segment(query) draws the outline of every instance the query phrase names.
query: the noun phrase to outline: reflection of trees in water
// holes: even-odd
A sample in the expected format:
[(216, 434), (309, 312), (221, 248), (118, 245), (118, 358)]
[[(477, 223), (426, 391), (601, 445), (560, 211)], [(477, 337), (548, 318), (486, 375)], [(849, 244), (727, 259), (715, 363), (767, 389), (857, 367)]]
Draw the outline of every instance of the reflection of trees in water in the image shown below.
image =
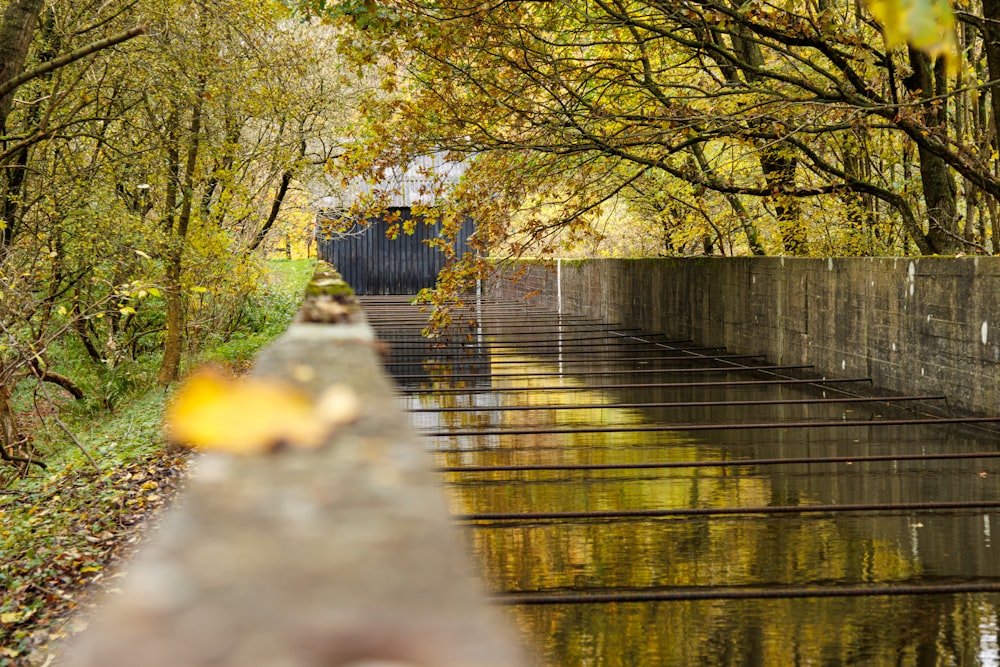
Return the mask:
[[(929, 574), (954, 575), (956, 570), (933, 571), (954, 556), (943, 543), (916, 550), (913, 540), (915, 520), (898, 514), (858, 517), (721, 517), (609, 522), (553, 523), (471, 529), (472, 540), (493, 588), (506, 591), (605, 588), (822, 585), (906, 582)], [(995, 620), (997, 595), (922, 596), (698, 601), (511, 607), (520, 627), (552, 665), (822, 665), (977, 664), (983, 626)], [(518, 473), (483, 473), (474, 479), (451, 477), (455, 510), (462, 513), (633, 508), (718, 507), (812, 504), (838, 498), (881, 498), (894, 482), (879, 474), (780, 475), (740, 468)], [(719, 460), (733, 453), (718, 443), (699, 445), (676, 435), (623, 433), (612, 434), (612, 448), (594, 448), (595, 434), (491, 436), (491, 445), (499, 448), (466, 463), (573, 463)], [(642, 412), (611, 407), (490, 413), (491, 426), (522, 427), (592, 423), (635, 424), (646, 420)], [(502, 394), (502, 401), (543, 405), (608, 403), (611, 399), (597, 390)], [(983, 517), (943, 518), (950, 530), (928, 531), (927, 539), (968, 545)], [(506, 378), (503, 386), (551, 385), (551, 378)], [(503, 373), (539, 371), (527, 358), (523, 367), (504, 366)], [(973, 555), (973, 573), (992, 574), (977, 566)], [(812, 446), (823, 448), (824, 434)], [(925, 551), (933, 567), (927, 572)], [(937, 519), (920, 517), (929, 526)]]
[(527, 636), (535, 637), (536, 646), (549, 665), (600, 665), (604, 667), (632, 667), (638, 665), (697, 665), (701, 667), (825, 665), (895, 666), (900, 665), (984, 665), (983, 654), (998, 655), (995, 642), (983, 644), (981, 627), (996, 626), (997, 600), (996, 596), (957, 596), (895, 597), (751, 601), (700, 601), (647, 604), (579, 605), (511, 608), (515, 618)]

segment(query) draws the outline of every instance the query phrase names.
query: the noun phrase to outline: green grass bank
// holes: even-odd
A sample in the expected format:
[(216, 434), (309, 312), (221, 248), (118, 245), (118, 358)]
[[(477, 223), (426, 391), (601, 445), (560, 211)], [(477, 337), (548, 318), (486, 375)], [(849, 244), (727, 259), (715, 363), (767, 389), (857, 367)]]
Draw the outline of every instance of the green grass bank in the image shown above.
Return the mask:
[[(72, 347), (58, 352), (61, 369), (82, 378), (89, 397), (80, 401), (60, 401), (60, 409), (33, 410), (32, 396), (18, 396), (25, 420), (30, 420), (34, 446), (43, 454), (47, 469), (33, 468), (23, 477), (14, 477), (11, 470), (0, 470), (0, 667), (42, 666), (51, 663), (60, 640), (86, 627), (86, 613), (94, 591), (115, 587), (115, 565), (128, 556), (142, 539), (144, 528), (182, 484), (189, 459), (188, 452), (166, 444), (161, 433), (162, 413), (170, 392), (155, 385), (156, 355), (135, 359), (112, 372), (89, 372)], [(282, 333), (291, 321), (315, 267), (314, 260), (268, 261), (267, 272), (258, 288), (240, 307), (235, 325), (223, 334), (206, 333), (187, 357), (188, 368), (207, 363), (225, 364), (238, 372), (248, 367), (258, 350)]]

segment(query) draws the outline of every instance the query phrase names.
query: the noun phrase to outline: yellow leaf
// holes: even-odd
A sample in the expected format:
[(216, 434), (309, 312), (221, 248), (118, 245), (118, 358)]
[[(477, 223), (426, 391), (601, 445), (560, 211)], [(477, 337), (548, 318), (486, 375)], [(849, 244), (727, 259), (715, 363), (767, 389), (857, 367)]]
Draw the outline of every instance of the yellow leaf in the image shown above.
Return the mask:
[(887, 47), (890, 48), (907, 43), (933, 57), (942, 56), (946, 58), (950, 69), (957, 71), (959, 63), (954, 14), (949, 0), (866, 0), (869, 10), (882, 27)]
[(207, 292), (207, 288), (199, 286), (196, 286), (191, 288), (191, 292), (202, 293)]
[(201, 449), (250, 454), (269, 451), (281, 444), (303, 447), (317, 447), (330, 430), (329, 424), (317, 418), (311, 401), (295, 389), (278, 381), (249, 378), (237, 380), (211, 369), (196, 374), (189, 379), (167, 409), (167, 431), (173, 440)]
[(21, 623), (33, 616), (36, 610), (29, 610), (24, 612), (7, 612), (0, 614), (0, 624), (11, 625)]

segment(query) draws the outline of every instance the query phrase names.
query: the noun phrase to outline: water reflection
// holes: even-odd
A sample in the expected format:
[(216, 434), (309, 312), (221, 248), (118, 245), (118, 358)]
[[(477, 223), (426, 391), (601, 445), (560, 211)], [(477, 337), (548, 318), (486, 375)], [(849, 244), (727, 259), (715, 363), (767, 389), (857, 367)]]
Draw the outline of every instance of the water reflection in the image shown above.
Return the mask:
[[(474, 411), (415, 412), (414, 421), (420, 428), (515, 430), (517, 434), (453, 435), (434, 438), (439, 465), (533, 465), (569, 463), (730, 462), (734, 465), (653, 469), (447, 473), (454, 513), (798, 506), (1000, 499), (1000, 461), (993, 459), (809, 463), (800, 459), (997, 450), (995, 435), (952, 427), (863, 424), (840, 427), (642, 433), (628, 428), (650, 424), (741, 423), (780, 420), (864, 420), (897, 416), (898, 409), (882, 404), (705, 405), (685, 408), (619, 407), (620, 403), (798, 400), (825, 396), (822, 390), (803, 386), (755, 386), (647, 388), (606, 388), (623, 380), (616, 376), (541, 375), (558, 371), (635, 368), (634, 349), (615, 362), (610, 352), (582, 359), (563, 350), (557, 360), (536, 358), (514, 346), (495, 344), (486, 355), (491, 377), (474, 381), (501, 391), (484, 394), (419, 394), (405, 398), (408, 408), (478, 408)], [(537, 521), (472, 527), (467, 534), (489, 582), (497, 591), (720, 590), (878, 586), (1000, 580), (1000, 558), (995, 558), (992, 533), (998, 519), (997, 511), (972, 508), (947, 512), (862, 511), (842, 514), (745, 515), (631, 520)], [(997, 594), (970, 594), (693, 600), (661, 602), (514, 606), (509, 609), (545, 665), (999, 665)], [(533, 428), (614, 425), (622, 430), (606, 433), (523, 433)], [(702, 380), (702, 374), (645, 374), (636, 382)], [(799, 462), (759, 464), (754, 461), (792, 457)], [(421, 387), (454, 387), (446, 379)]]
[(630, 667), (652, 665), (746, 666), (935, 665), (996, 665), (996, 642), (984, 637), (980, 624), (996, 615), (996, 607), (985, 602), (928, 597), (924, 598), (868, 598), (862, 599), (745, 601), (607, 605), (598, 610), (581, 606), (553, 608), (517, 608), (513, 613), (527, 636), (541, 637), (535, 644), (551, 665), (581, 665), (609, 667)]

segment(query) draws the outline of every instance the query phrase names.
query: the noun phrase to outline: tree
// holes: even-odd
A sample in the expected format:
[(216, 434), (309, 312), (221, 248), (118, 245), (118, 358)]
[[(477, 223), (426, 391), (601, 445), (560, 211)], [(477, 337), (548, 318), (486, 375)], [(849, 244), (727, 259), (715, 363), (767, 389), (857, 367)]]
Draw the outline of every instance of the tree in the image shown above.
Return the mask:
[[(161, 284), (165, 301), (164, 354), (158, 378), (162, 384), (177, 380), (193, 308), (203, 315), (252, 289), (256, 275), (249, 257), (275, 223), (293, 181), (312, 166), (304, 148), (309, 138), (323, 129), (322, 119), (329, 115), (332, 99), (306, 85), (318, 78), (310, 73), (320, 58), (322, 40), (282, 21), (287, 12), (280, 4), (266, 0), (251, 2), (174, 2), (169, 0), (155, 4), (158, 14), (152, 46), (142, 54), (148, 65), (144, 80), (136, 83), (136, 114), (127, 121), (139, 131), (120, 135), (121, 153), (143, 157), (115, 165), (128, 194), (141, 185), (148, 185), (148, 218), (159, 221), (159, 234), (152, 238), (151, 254), (162, 266)], [(213, 324), (216, 328), (227, 315), (216, 311)]]
[(22, 464), (40, 464), (27, 436), (21, 433), (10, 400), (25, 378), (59, 385), (75, 398), (82, 398), (83, 390), (71, 379), (49, 368), (46, 361), (50, 344), (69, 333), (75, 321), (98, 314), (114, 297), (110, 290), (66, 319), (60, 315), (70, 312), (58, 303), (81, 282), (84, 274), (66, 270), (62, 245), (45, 223), (52, 211), (44, 205), (42, 193), (31, 188), (31, 180), (41, 164), (35, 157), (68, 133), (94, 106), (90, 101), (74, 98), (81, 88), (81, 78), (66, 73), (75, 68), (84, 72), (97, 55), (143, 33), (141, 25), (114, 30), (107, 18), (118, 10), (112, 2), (89, 8), (90, 14), (75, 15), (64, 5), (57, 7), (33, 0), (12, 0), (6, 3), (0, 28), (0, 297), (0, 328), (3, 340), (0, 351), (0, 458)]
[[(519, 163), (509, 190), (511, 211), (545, 191), (561, 210), (558, 215), (489, 225), (490, 239), (546, 236), (556, 224), (574, 225), (599, 202), (648, 192), (649, 176), (691, 207), (708, 193), (726, 206), (714, 208), (724, 226), (742, 229), (746, 238), (737, 252), (837, 253), (917, 251), (924, 254), (987, 251), (996, 248), (986, 226), (963, 226), (962, 211), (971, 202), (984, 202), (984, 211), (995, 212), (1000, 186), (990, 156), (995, 134), (972, 134), (961, 120), (996, 89), (978, 61), (991, 50), (990, 6), (958, 12), (964, 52), (953, 56), (898, 46), (900, 30), (887, 30), (855, 2), (803, 0), (782, 5), (691, 0), (666, 5), (640, 0), (541, 3), (397, 0), (379, 3), (341, 2), (326, 14), (348, 25), (341, 47), (360, 65), (381, 73), (387, 83), (367, 104), (382, 136), (368, 135), (356, 165), (369, 173), (406, 154), (442, 148), (476, 160), (466, 179), (497, 183), (499, 164)], [(583, 168), (603, 176), (570, 197), (572, 172)], [(833, 238), (863, 247), (830, 245)]]
[(44, 383), (79, 399), (88, 388), (57, 370), (58, 358), (77, 345), (108, 387), (133, 360), (163, 351), (160, 378), (167, 383), (177, 376), (183, 350), (210, 335), (223, 336), (239, 323), (247, 296), (255, 289), (261, 268), (252, 250), (278, 221), (295, 182), (323, 164), (326, 156), (302, 150), (337, 121), (336, 69), (316, 67), (329, 53), (328, 31), (288, 21), (288, 9), (273, 0), (206, 2), (198, 0), (72, 0), (54, 3), (9, 0), (0, 29), (0, 100), (4, 104), (0, 143), (0, 458), (38, 463), (38, 456), (20, 429), (10, 399), (29, 391), (45, 397)]

